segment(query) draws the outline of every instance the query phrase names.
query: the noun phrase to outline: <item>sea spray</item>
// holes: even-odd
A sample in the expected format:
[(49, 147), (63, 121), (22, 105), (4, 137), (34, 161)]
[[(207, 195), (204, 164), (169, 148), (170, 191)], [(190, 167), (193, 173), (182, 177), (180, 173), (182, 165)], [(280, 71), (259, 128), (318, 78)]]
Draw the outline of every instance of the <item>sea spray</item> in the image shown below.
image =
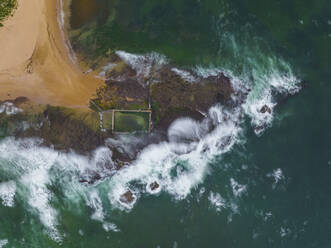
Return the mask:
[(14, 205), (14, 199), (16, 191), (16, 183), (13, 181), (7, 181), (9, 182), (4, 182), (0, 183), (0, 199), (2, 200), (2, 204), (7, 207), (13, 207)]
[(138, 76), (143, 76), (147, 77), (151, 72), (152, 68), (156, 68), (155, 69), (159, 68), (164, 65), (169, 63), (169, 61), (167, 57), (161, 54), (154, 52), (142, 55), (128, 53), (124, 51), (116, 51), (116, 53), (121, 59), (135, 70), (136, 70)]
[(39, 216), (41, 222), (46, 228), (48, 233), (53, 240), (57, 242), (62, 242), (62, 235), (58, 232), (57, 227), (58, 223), (57, 222), (57, 218), (58, 212), (49, 204), (53, 196), (52, 192), (46, 187), (50, 182), (48, 171), (45, 169), (40, 169), (32, 172), (22, 177), (21, 182), (23, 184), (29, 189), (28, 198), (28, 203), (32, 208)]
[[(100, 148), (96, 150), (90, 158), (72, 153), (63, 153), (41, 146), (42, 141), (39, 139), (32, 139), (16, 140), (13, 138), (6, 138), (0, 142), (0, 159), (2, 165), (0, 169), (2, 175), (6, 175), (13, 180), (8, 184), (2, 184), (0, 189), (7, 189), (0, 193), (1, 197), (7, 205), (12, 204), (14, 195), (24, 200), (26, 209), (39, 217), (41, 223), (45, 226), (45, 230), (54, 241), (61, 243), (64, 236), (57, 230), (58, 222), (58, 213), (51, 203), (56, 200), (56, 196), (49, 188), (54, 183), (60, 183), (63, 194), (68, 201), (76, 201), (76, 199), (86, 198), (89, 190), (85, 184), (80, 182), (84, 178), (91, 176), (91, 172), (95, 173), (99, 173), (105, 176), (112, 172), (112, 163), (110, 150), (106, 148)], [(16, 188), (20, 189), (16, 191)]]
[(86, 198), (86, 202), (89, 207), (94, 210), (93, 214), (91, 216), (92, 219), (98, 221), (102, 223), (102, 227), (103, 227), (105, 231), (109, 232), (110, 231), (116, 232), (120, 231), (116, 225), (116, 224), (108, 222), (105, 221), (105, 214), (103, 209), (103, 205), (101, 197), (99, 195), (98, 191), (95, 189), (91, 189)]
[[(258, 60), (252, 60), (241, 75), (231, 69), (231, 67), (218, 67), (212, 66), (208, 67), (198, 66), (191, 71), (198, 77), (207, 78), (211, 76), (216, 76), (221, 73), (230, 78), (234, 92), (232, 96), (233, 104), (231, 109), (217, 104), (211, 108), (203, 121), (199, 122), (189, 118), (182, 118), (175, 120), (168, 130), (168, 142), (150, 145), (143, 149), (131, 166), (125, 168), (116, 174), (110, 181), (109, 199), (114, 206), (121, 207), (122, 203), (119, 199), (128, 190), (135, 193), (137, 197), (145, 192), (153, 194), (148, 185), (156, 181), (158, 185), (157, 192), (164, 191), (172, 195), (177, 199), (183, 199), (190, 193), (191, 189), (200, 184), (208, 171), (208, 162), (216, 155), (220, 155), (229, 151), (234, 144), (241, 140), (240, 134), (242, 130), (242, 115), (248, 115), (251, 119), (251, 124), (256, 134), (261, 135), (265, 129), (271, 125), (274, 115), (274, 108), (277, 104), (274, 95), (278, 94), (287, 95), (296, 93), (300, 88), (299, 81), (293, 74), (289, 65), (282, 60), (263, 53)], [(117, 54), (139, 74), (149, 75), (155, 58), (161, 57), (159, 66), (163, 66), (165, 59), (159, 55), (138, 55), (125, 53), (121, 51)], [(235, 196), (240, 196), (245, 189), (233, 180), (231, 182)], [(184, 79), (192, 74), (188, 71), (172, 68)], [(232, 36), (232, 49), (239, 49), (235, 37)], [(259, 65), (259, 59), (265, 63), (260, 69)], [(233, 56), (239, 56), (236, 51)], [(133, 204), (126, 206), (131, 208)]]
[(216, 211), (219, 212), (223, 209), (226, 208), (226, 202), (219, 193), (210, 192), (210, 196), (209, 194), (208, 199), (210, 202), (210, 203), (214, 208), (215, 206)]
[(0, 114), (3, 113), (5, 113), (7, 115), (13, 115), (18, 113), (23, 112), (23, 110), (19, 108), (18, 108), (11, 102), (5, 102), (2, 104), (0, 104)]
[(3, 248), (4, 247), (8, 244), (8, 240), (6, 239), (2, 239), (4, 240), (0, 240), (0, 248)]
[(188, 118), (179, 119), (172, 124), (168, 131), (169, 142), (164, 142), (157, 144), (150, 145), (140, 152), (138, 157), (131, 166), (125, 168), (114, 175), (109, 182), (110, 186), (109, 198), (112, 204), (119, 207), (121, 206), (120, 196), (129, 189), (136, 193), (137, 197), (144, 192), (144, 188), (138, 185), (148, 185), (156, 181), (162, 190), (167, 192), (175, 197), (175, 199), (183, 199), (190, 193), (191, 189), (201, 183), (208, 172), (208, 163), (213, 156), (221, 154), (230, 150), (232, 146), (236, 143), (241, 129), (239, 125), (239, 110), (228, 111), (219, 105), (210, 109), (208, 119), (198, 122)]
[(74, 66), (75, 65), (77, 64), (77, 58), (75, 53), (73, 49), (69, 40), (68, 41), (67, 32), (66, 34), (68, 24), (66, 23), (67, 21), (67, 16), (66, 16), (64, 8), (65, 8), (63, 0), (57, 0), (57, 20), (61, 35), (62, 38), (65, 44), (65, 46), (67, 50), (68, 56)]
[[(167, 140), (156, 142), (152, 144), (145, 143), (138, 138), (128, 135), (121, 135), (114, 139), (108, 139), (105, 145), (110, 147), (115, 146), (135, 160), (130, 163), (126, 163), (120, 171), (115, 171), (115, 163), (112, 158), (112, 153), (106, 146), (96, 149), (90, 158), (73, 153), (62, 153), (42, 146), (42, 140), (36, 139), (15, 140), (8, 138), (0, 142), (0, 159), (9, 162), (11, 167), (2, 167), (0, 170), (11, 176), (17, 187), (24, 189), (15, 193), (15, 197), (26, 198), (27, 209), (38, 216), (51, 238), (60, 243), (64, 236), (58, 230), (58, 211), (50, 204), (58, 197), (48, 188), (55, 182), (61, 185), (60, 190), (68, 201), (72, 202), (84, 200), (88, 208), (92, 209), (91, 218), (99, 222), (106, 231), (119, 231), (115, 224), (106, 220), (107, 210), (104, 206), (104, 196), (107, 195), (111, 207), (128, 211), (132, 208), (143, 194), (157, 195), (161, 192), (166, 192), (177, 200), (185, 199), (193, 189), (198, 187), (210, 172), (209, 164), (215, 156), (219, 156), (230, 151), (235, 144), (244, 141), (243, 132), (243, 115), (248, 115), (251, 119), (252, 125), (257, 134), (261, 134), (266, 127), (270, 126), (274, 115), (274, 109), (276, 102), (273, 95), (275, 91), (280, 94), (293, 94), (299, 89), (298, 82), (289, 68), (282, 74), (272, 60), (267, 69), (255, 73), (256, 82), (250, 82), (246, 74), (239, 76), (228, 68), (198, 66), (190, 71), (190, 75), (196, 75), (202, 77), (216, 76), (222, 73), (230, 78), (234, 93), (232, 97), (233, 107), (227, 107), (217, 104), (211, 107), (201, 122), (186, 117), (175, 120), (170, 126), (167, 132)], [(158, 54), (140, 55), (134, 55), (123, 52), (117, 53), (142, 76), (149, 75), (155, 66), (160, 67), (168, 62), (166, 58)], [(247, 192), (246, 186), (231, 178), (231, 183), (234, 198), (239, 198)], [(223, 204), (216, 191), (208, 198), (218, 209), (222, 209)], [(234, 213), (238, 212), (237, 200), (229, 198), (224, 205)], [(132, 193), (133, 202), (123, 202), (121, 199), (128, 190)], [(261, 109), (265, 104), (271, 109), (271, 113), (267, 112), (262, 113)], [(136, 147), (142, 147), (138, 152)]]

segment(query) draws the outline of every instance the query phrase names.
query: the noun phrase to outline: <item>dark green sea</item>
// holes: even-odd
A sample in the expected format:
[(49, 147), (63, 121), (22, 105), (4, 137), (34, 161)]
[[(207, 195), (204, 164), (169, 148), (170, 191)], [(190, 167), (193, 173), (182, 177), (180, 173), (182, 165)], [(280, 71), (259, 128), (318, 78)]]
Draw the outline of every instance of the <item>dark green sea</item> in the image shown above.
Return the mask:
[[(181, 119), (175, 122), (168, 131), (168, 141), (148, 146), (130, 166), (94, 185), (85, 185), (78, 181), (90, 171), (107, 174), (104, 163), (111, 161), (111, 151), (101, 146), (89, 158), (73, 153), (66, 154), (39, 145), (39, 139), (16, 140), (11, 137), (2, 137), (0, 141), (0, 247), (46, 248), (50, 247), (173, 248), (237, 248), (288, 248), (331, 248), (331, 95), (331, 2), (327, 0), (125, 0), (73, 0), (71, 17), (72, 41), (74, 48), (94, 59), (115, 51), (135, 66), (135, 59), (140, 56), (168, 61), (180, 68), (192, 69), (201, 75), (210, 75), (222, 71), (231, 78), (233, 85), (239, 89), (251, 88), (247, 101), (237, 109), (228, 112), (218, 105), (211, 108), (206, 121), (201, 123), (188, 119)], [(137, 137), (123, 136), (107, 142), (116, 142), (129, 150), (137, 141)], [(134, 193), (136, 200), (132, 205), (122, 204), (118, 199), (128, 188)], [(152, 192), (146, 186), (155, 181), (161, 185), (158, 193)], [(258, 110), (265, 104), (272, 108), (272, 114), (262, 115)], [(217, 127), (211, 131), (206, 131), (205, 126), (209, 120)], [(265, 129), (257, 131), (256, 127), (262, 125)], [(6, 111), (5, 106), (0, 106), (0, 112)]]

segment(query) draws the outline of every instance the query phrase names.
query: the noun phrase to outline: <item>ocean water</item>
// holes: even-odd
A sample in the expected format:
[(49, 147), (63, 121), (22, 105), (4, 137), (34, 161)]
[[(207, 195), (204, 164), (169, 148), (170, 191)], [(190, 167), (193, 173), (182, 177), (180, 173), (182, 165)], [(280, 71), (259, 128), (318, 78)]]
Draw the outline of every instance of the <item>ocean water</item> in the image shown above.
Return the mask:
[[(331, 243), (331, 176), (331, 120), (329, 108), (331, 101), (330, 71), (331, 57), (331, 3), (321, 0), (312, 1), (258, 0), (251, 1), (201, 0), (152, 1), (148, 0), (94, 1), (73, 0), (72, 29), (83, 28), (91, 33), (97, 48), (93, 51), (89, 50), (89, 35), (81, 45), (88, 52), (97, 54), (112, 49), (140, 73), (147, 73), (152, 62), (171, 63), (177, 66), (175, 70), (184, 77), (191, 78), (182, 68), (190, 68), (203, 77), (222, 71), (231, 78), (233, 86), (239, 94), (249, 92), (247, 100), (230, 111), (216, 104), (206, 114), (206, 119), (199, 122), (184, 117), (175, 121), (168, 130), (168, 141), (146, 147), (131, 165), (117, 173), (107, 170), (106, 164), (112, 161), (112, 152), (103, 147), (98, 148), (89, 158), (72, 153), (66, 154), (41, 146), (39, 138), (20, 140), (3, 136), (0, 141), (0, 247), (177, 247), (246, 247), (301, 247), (329, 247)], [(137, 137), (121, 136), (116, 140), (107, 140), (130, 152), (139, 141)], [(92, 170), (103, 175), (105, 179), (93, 185), (85, 185), (78, 181), (89, 176)], [(120, 202), (119, 198), (128, 188), (134, 193), (135, 200), (130, 206)], [(4, 103), (0, 108), (0, 113), (13, 114), (20, 110)], [(266, 104), (272, 109), (272, 114), (262, 114), (258, 110)], [(155, 181), (161, 185), (157, 192), (150, 191), (149, 185)]]

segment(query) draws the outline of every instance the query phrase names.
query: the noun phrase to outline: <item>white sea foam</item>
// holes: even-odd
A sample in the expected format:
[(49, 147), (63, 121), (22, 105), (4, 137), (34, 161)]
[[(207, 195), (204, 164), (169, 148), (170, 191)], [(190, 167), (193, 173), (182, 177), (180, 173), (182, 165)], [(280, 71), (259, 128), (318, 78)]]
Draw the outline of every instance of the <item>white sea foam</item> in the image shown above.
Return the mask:
[(197, 202), (200, 202), (200, 200), (203, 196), (206, 191), (207, 190), (203, 187), (201, 187), (196, 198)]
[(10, 181), (6, 182), (0, 183), (0, 198), (2, 201), (3, 206), (12, 207), (14, 206), (14, 199), (16, 191), (16, 183), (13, 181)]
[[(252, 125), (255, 129), (255, 133), (259, 135), (260, 134), (266, 129), (264, 128), (270, 127), (274, 117), (273, 113), (275, 105), (277, 104), (273, 102), (272, 97), (271, 90), (267, 88), (263, 94), (261, 94), (261, 97), (253, 100), (248, 104), (244, 106), (247, 114), (251, 117), (251, 123)], [(270, 109), (270, 114), (268, 110), (264, 113), (261, 111), (264, 106), (265, 108), (265, 106)]]
[[(287, 65), (283, 65), (285, 73), (280, 73), (279, 69), (270, 70), (275, 61), (271, 60), (266, 70), (252, 72), (255, 79), (255, 84), (247, 84), (247, 78), (233, 75), (230, 71), (219, 68), (211, 68), (195, 67), (195, 73), (201, 77), (217, 76), (222, 73), (230, 78), (234, 90), (233, 101), (240, 103), (230, 110), (218, 105), (210, 108), (204, 120), (199, 122), (189, 118), (181, 118), (174, 121), (168, 130), (168, 141), (150, 145), (143, 149), (131, 165), (123, 168), (107, 181), (109, 191), (108, 197), (113, 207), (124, 209), (131, 209), (143, 193), (156, 194), (161, 191), (169, 193), (176, 199), (184, 199), (193, 189), (202, 183), (209, 170), (208, 162), (216, 155), (220, 155), (231, 150), (232, 146), (241, 141), (241, 117), (244, 113), (250, 116), (253, 128), (263, 127), (254, 131), (259, 134), (272, 123), (276, 103), (273, 97), (273, 92), (284, 94), (293, 94), (299, 90), (298, 81), (293, 75)], [(39, 212), (42, 223), (52, 231), (57, 226), (56, 213), (49, 203), (52, 196), (51, 192), (47, 191), (47, 185), (50, 181), (48, 175), (51, 168), (56, 168), (57, 173), (69, 175), (70, 179), (63, 191), (67, 197), (71, 198), (76, 194), (86, 194), (87, 190), (77, 183), (77, 175), (89, 181), (91, 173), (100, 175), (104, 178), (113, 174), (112, 152), (104, 147), (96, 150), (91, 159), (71, 153), (67, 154), (59, 153), (51, 149), (40, 147), (40, 141), (33, 140), (17, 141), (8, 138), (5, 142), (0, 143), (0, 156), (12, 162), (18, 174), (24, 174), (24, 178), (41, 173), (43, 179), (34, 183), (29, 183), (27, 179), (20, 181), (30, 189), (31, 197), (40, 197), (39, 205), (31, 202), (30, 205)], [(142, 76), (150, 75), (152, 69), (168, 63), (167, 59), (162, 55), (155, 53), (144, 55), (131, 54), (118, 50), (117, 55), (121, 58)], [(130, 139), (120, 136), (118, 140), (108, 139), (107, 144), (119, 148), (131, 157), (135, 156), (134, 145), (140, 143), (131, 137)], [(89, 197), (90, 205), (95, 211), (91, 218), (104, 221), (101, 199), (93, 195)], [(239, 197), (246, 192), (247, 186), (239, 184), (232, 177), (231, 184), (234, 196)], [(133, 193), (134, 201), (129, 204), (123, 203), (119, 198), (129, 190)], [(238, 210), (238, 205), (233, 202), (228, 204), (234, 213)], [(266, 104), (272, 112), (261, 113), (261, 108)], [(243, 95), (251, 88), (246, 102), (241, 103)], [(152, 191), (149, 186), (156, 181), (159, 189)], [(42, 207), (46, 209), (44, 213), (40, 210)], [(57, 180), (65, 180), (61, 178)]]
[(77, 58), (72, 48), (70, 41), (66, 37), (65, 28), (66, 30), (65, 23), (65, 18), (66, 18), (64, 10), (63, 0), (59, 0), (58, 2), (57, 9), (57, 20), (61, 33), (62, 38), (66, 46), (70, 60), (74, 63), (72, 64), (76, 64), (77, 60)]
[[(7, 161), (9, 166), (4, 166), (0, 169), (13, 177), (18, 178), (16, 183), (23, 186), (27, 192), (23, 191), (20, 196), (24, 198), (30, 207), (29, 210), (40, 216), (39, 217), (41, 222), (45, 227), (51, 238), (58, 242), (62, 241), (62, 235), (58, 232), (57, 227), (58, 223), (57, 218), (57, 212), (52, 206), (50, 202), (55, 197), (48, 187), (53, 180), (57, 180), (65, 186), (62, 190), (66, 197), (72, 200), (76, 196), (82, 194), (84, 195), (86, 190), (84, 186), (78, 182), (78, 177), (83, 175), (89, 177), (91, 171), (105, 175), (112, 169), (111, 153), (108, 148), (100, 148), (95, 151), (91, 159), (71, 153), (66, 154), (55, 151), (52, 149), (41, 147), (41, 140), (37, 139), (32, 139), (16, 140), (12, 138), (8, 138), (0, 142), (0, 159)], [(100, 217), (100, 213), (96, 212), (93, 217)]]
[(120, 230), (117, 226), (117, 225), (113, 223), (105, 222), (104, 224), (103, 222), (103, 226), (102, 224), (104, 230), (108, 232), (110, 231), (115, 232), (119, 232)]
[(285, 178), (283, 172), (280, 168), (273, 170), (273, 172), (272, 173), (268, 173), (267, 175), (268, 177), (272, 177), (274, 180), (275, 184), (276, 184)]
[(0, 105), (0, 114), (3, 113), (5, 113), (7, 115), (13, 115), (18, 113), (23, 112), (23, 110), (19, 108), (16, 107), (13, 103), (9, 102), (4, 102), (4, 103)]
[(210, 203), (216, 210), (216, 211), (220, 212), (221, 210), (226, 208), (227, 206), (227, 204), (224, 198), (218, 193), (210, 192), (208, 199)]
[[(246, 114), (251, 118), (251, 123), (256, 134), (260, 135), (266, 128), (271, 126), (274, 116), (274, 107), (278, 104), (274, 98), (274, 94), (280, 94), (284, 96), (296, 94), (300, 89), (299, 80), (294, 75), (289, 65), (280, 59), (270, 58), (266, 60), (266, 65), (260, 69), (253, 69), (252, 73), (254, 80), (251, 91), (248, 96), (246, 102), (243, 106)], [(261, 110), (263, 106), (267, 106), (272, 112), (267, 111), (263, 114)]]
[(206, 78), (212, 76), (216, 76), (220, 74), (220, 73), (224, 73), (224, 69), (219, 68), (215, 67), (208, 67), (196, 66), (196, 68), (194, 70), (197, 74), (198, 75), (204, 78)]
[(281, 227), (280, 230), (280, 236), (283, 238), (289, 235), (291, 232), (290, 228), (286, 227)]
[(94, 212), (91, 217), (93, 219), (102, 222), (104, 221), (104, 215), (102, 203), (101, 199), (96, 190), (92, 190), (89, 195), (89, 198), (86, 204), (94, 210)]
[(247, 187), (246, 185), (242, 185), (238, 183), (235, 179), (231, 178), (230, 181), (233, 193), (235, 197), (239, 197), (247, 191)]
[[(139, 155), (134, 164), (118, 172), (110, 181), (110, 187), (109, 198), (112, 204), (119, 207), (124, 204), (119, 199), (129, 188), (135, 192), (136, 197), (139, 197), (140, 189), (139, 184), (145, 185), (146, 193), (154, 193), (147, 189), (151, 182), (157, 182), (160, 186), (160, 190), (167, 192), (172, 195), (177, 199), (183, 199), (190, 193), (191, 189), (195, 187), (201, 183), (208, 172), (208, 161), (216, 154), (221, 154), (230, 150), (233, 145), (239, 140), (239, 135), (241, 131), (239, 117), (241, 113), (241, 107), (236, 108), (231, 111), (226, 110), (221, 106), (214, 106), (209, 111), (207, 117), (204, 121), (200, 122), (195, 121), (189, 118), (181, 118), (175, 121), (170, 127), (168, 131), (168, 136), (169, 142), (164, 142), (146, 147)], [(131, 208), (133, 204), (124, 206)]]
[(102, 226), (104, 230), (108, 232), (111, 231), (116, 232), (120, 231), (116, 225), (116, 224), (108, 222), (105, 221), (105, 216), (101, 198), (100, 197), (97, 190), (96, 189), (92, 189), (89, 193), (87, 199), (87, 205), (94, 210), (93, 214), (92, 214), (91, 218), (102, 223)]
[[(216, 154), (221, 154), (230, 150), (233, 144), (237, 142), (240, 131), (241, 130), (237, 122), (239, 112), (234, 111), (230, 112), (224, 109), (220, 106), (215, 106), (210, 109), (207, 120), (201, 122), (197, 122), (188, 118), (183, 118), (176, 121), (172, 124), (168, 131), (169, 142), (162, 142), (158, 144), (148, 145), (139, 155), (136, 161), (130, 166), (121, 170), (112, 177), (110, 181), (110, 187), (109, 197), (112, 204), (118, 206), (123, 205), (120, 200), (120, 196), (126, 192), (129, 187), (135, 194), (138, 198), (141, 191), (137, 184), (148, 185), (152, 182), (156, 181), (164, 191), (172, 195), (177, 199), (183, 199), (190, 193), (192, 189), (201, 183), (208, 172), (208, 162), (210, 158)], [(207, 127), (212, 125), (216, 126), (207, 132)], [(125, 207), (133, 207), (131, 205)]]
[(155, 52), (147, 53), (149, 54), (140, 55), (128, 53), (124, 51), (116, 51), (116, 54), (126, 63), (133, 69), (137, 72), (138, 76), (145, 76), (145, 77), (149, 75), (153, 67), (159, 68), (159, 67), (168, 63), (168, 59), (165, 56)]
[(23, 176), (21, 181), (24, 185), (28, 186), (29, 192), (29, 197), (28, 202), (31, 207), (36, 210), (39, 216), (42, 223), (47, 229), (48, 233), (52, 239), (58, 242), (62, 242), (62, 236), (58, 231), (56, 227), (58, 223), (57, 222), (57, 212), (50, 204), (50, 200), (52, 199), (52, 195), (51, 191), (47, 188), (47, 184), (49, 184), (49, 177), (48, 173), (46, 169), (40, 169), (34, 171), (29, 174)]
[(6, 239), (2, 239), (4, 240), (0, 240), (0, 248), (2, 248), (8, 244), (8, 240)]
[(265, 221), (267, 221), (274, 215), (270, 212), (266, 212), (263, 217), (264, 222)]
[(170, 69), (183, 79), (187, 81), (188, 82), (195, 82), (197, 79), (188, 71), (183, 70), (176, 68), (174, 68)]
[(267, 174), (267, 177), (269, 177), (273, 179), (274, 181), (272, 185), (272, 188), (275, 189), (281, 182), (285, 180), (285, 177), (282, 170), (279, 168), (272, 171), (272, 172)]
[[(277, 104), (274, 98), (275, 93), (286, 95), (294, 94), (300, 90), (299, 80), (294, 75), (290, 66), (284, 60), (263, 54), (258, 48), (256, 54), (260, 54), (256, 60), (252, 59), (248, 61), (248, 68), (240, 75), (234, 75), (232, 71), (228, 69), (212, 66), (208, 67), (196, 66), (193, 70), (197, 76), (205, 78), (222, 74), (230, 78), (235, 92), (242, 94), (249, 91), (246, 102), (242, 105), (245, 114), (250, 117), (252, 126), (257, 135), (261, 135), (266, 128), (270, 127), (274, 118), (274, 109)], [(117, 55), (133, 68), (137, 71), (138, 75), (148, 76), (151, 72), (151, 67), (159, 67), (168, 63), (168, 59), (163, 55), (153, 52), (148, 54), (142, 55), (131, 54), (123, 51), (117, 51)], [(185, 81), (192, 82), (197, 80), (190, 72), (173, 67), (171, 70), (182, 77)], [(233, 51), (240, 54), (238, 43), (233, 35), (228, 35), (231, 42)], [(261, 111), (264, 106), (268, 107), (269, 111)], [(244, 53), (250, 55), (252, 51), (244, 51)], [(264, 64), (260, 65), (259, 59), (262, 59)], [(234, 94), (233, 98), (238, 97)], [(238, 54), (234, 56), (240, 56)]]
[(116, 65), (115, 63), (108, 63), (107, 65), (103, 66), (100, 73), (99, 72), (99, 77), (105, 78), (107, 71), (108, 71), (114, 68)]

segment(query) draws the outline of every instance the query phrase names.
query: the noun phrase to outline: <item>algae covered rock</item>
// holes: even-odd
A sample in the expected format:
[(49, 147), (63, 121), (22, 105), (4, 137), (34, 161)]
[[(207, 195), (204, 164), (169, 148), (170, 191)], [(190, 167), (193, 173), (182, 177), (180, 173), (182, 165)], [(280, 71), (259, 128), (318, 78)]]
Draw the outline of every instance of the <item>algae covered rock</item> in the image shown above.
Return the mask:
[(116, 65), (106, 72), (107, 78), (106, 85), (98, 90), (96, 96), (91, 102), (91, 107), (96, 106), (95, 108), (101, 110), (119, 109), (128, 110), (142, 110), (151, 109), (154, 128), (165, 130), (176, 119), (184, 116), (191, 117), (198, 120), (203, 118), (205, 114), (212, 105), (219, 103), (226, 105), (230, 105), (232, 95), (234, 91), (229, 78), (220, 72), (215, 73), (209, 76), (203, 76), (192, 70), (188, 69), (178, 69), (169, 63), (162, 61), (157, 61), (158, 56), (146, 55), (146, 57), (140, 55), (127, 55), (133, 57), (130, 65), (123, 65), (123, 61), (118, 55), (114, 60)]
[(73, 109), (62, 107), (56, 107), (48, 105), (42, 105), (33, 103), (26, 98), (21, 97), (14, 100), (9, 100), (4, 102), (0, 102), (0, 106), (4, 110), (0, 114), (0, 136), (14, 136), (17, 138), (23, 138), (38, 137), (43, 139), (43, 145), (52, 146), (56, 149), (63, 150), (68, 150), (72, 149), (81, 153), (90, 152), (99, 146), (104, 144), (104, 140), (107, 134), (101, 132), (99, 126), (99, 118), (98, 113), (89, 110)]
[(159, 75), (158, 81), (153, 82), (150, 87), (150, 95), (152, 106), (154, 120), (158, 126), (167, 127), (172, 121), (181, 116), (188, 116), (197, 119), (203, 118), (203, 113), (207, 112), (211, 106), (217, 103), (228, 104), (231, 98), (233, 91), (230, 81), (230, 79), (221, 73), (216, 76), (204, 78), (191, 73), (194, 78), (193, 82), (184, 79), (176, 73), (171, 68), (164, 68)]

